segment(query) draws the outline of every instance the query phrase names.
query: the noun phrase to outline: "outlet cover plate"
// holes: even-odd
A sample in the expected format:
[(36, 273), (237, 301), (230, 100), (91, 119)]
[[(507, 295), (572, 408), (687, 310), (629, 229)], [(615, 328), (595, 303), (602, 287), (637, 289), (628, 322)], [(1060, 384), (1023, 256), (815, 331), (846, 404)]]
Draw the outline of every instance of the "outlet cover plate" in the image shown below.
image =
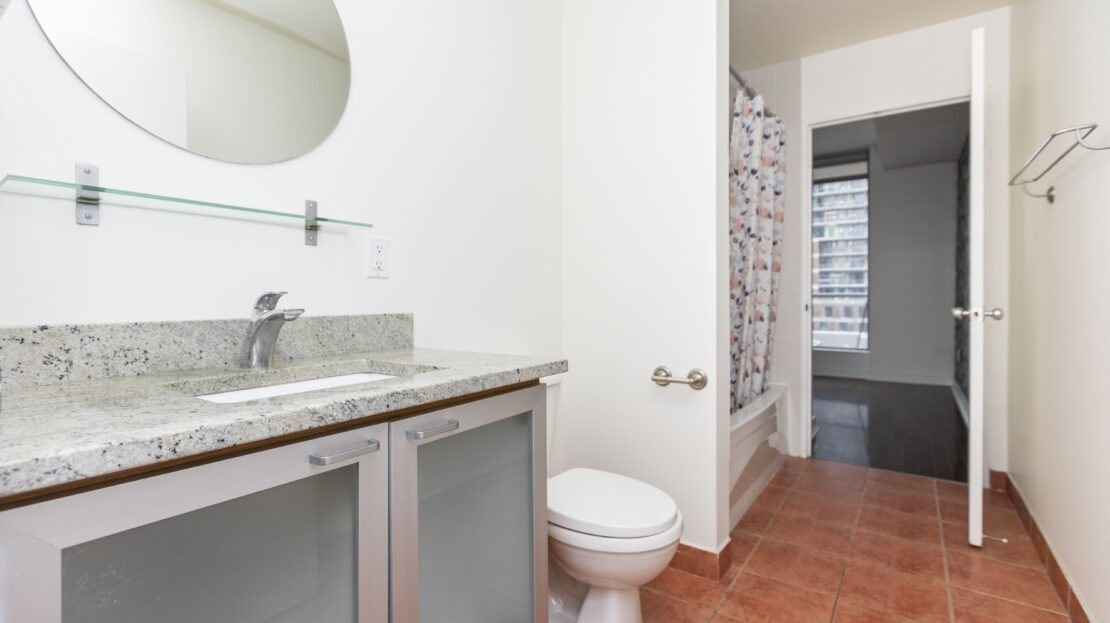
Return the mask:
[(368, 236), (366, 274), (367, 278), (372, 278), (387, 279), (389, 275), (389, 238), (378, 236)]

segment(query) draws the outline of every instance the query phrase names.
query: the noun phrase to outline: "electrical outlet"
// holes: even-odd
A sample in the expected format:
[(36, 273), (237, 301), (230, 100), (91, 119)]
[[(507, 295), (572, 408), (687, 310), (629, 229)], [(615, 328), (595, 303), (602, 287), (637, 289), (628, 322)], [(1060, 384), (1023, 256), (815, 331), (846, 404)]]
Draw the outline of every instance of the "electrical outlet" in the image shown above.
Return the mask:
[(385, 237), (371, 236), (368, 240), (367, 269), (366, 277), (371, 278), (377, 278), (386, 279), (389, 275), (389, 239)]

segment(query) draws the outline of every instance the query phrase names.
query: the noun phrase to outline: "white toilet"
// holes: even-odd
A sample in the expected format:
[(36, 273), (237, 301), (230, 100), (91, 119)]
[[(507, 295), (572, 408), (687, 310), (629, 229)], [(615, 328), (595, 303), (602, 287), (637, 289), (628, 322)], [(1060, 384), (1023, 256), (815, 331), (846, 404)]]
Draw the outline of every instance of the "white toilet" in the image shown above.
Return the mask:
[[(662, 491), (643, 482), (618, 474), (586, 468), (573, 468), (548, 480), (548, 539), (550, 556), (562, 571), (589, 587), (577, 615), (577, 623), (642, 623), (639, 588), (661, 574), (675, 554), (683, 528), (682, 517), (673, 499)], [(555, 418), (557, 405), (557, 388), (553, 399), (548, 401), (549, 424)], [(549, 443), (554, 428), (549, 425)]]
[(572, 577), (590, 586), (578, 616), (578, 623), (642, 623), (639, 587), (651, 581), (665, 569), (675, 553), (683, 527), (682, 517), (673, 500), (665, 493), (645, 483), (617, 474), (585, 468), (574, 468), (548, 480), (548, 531), (550, 556)]

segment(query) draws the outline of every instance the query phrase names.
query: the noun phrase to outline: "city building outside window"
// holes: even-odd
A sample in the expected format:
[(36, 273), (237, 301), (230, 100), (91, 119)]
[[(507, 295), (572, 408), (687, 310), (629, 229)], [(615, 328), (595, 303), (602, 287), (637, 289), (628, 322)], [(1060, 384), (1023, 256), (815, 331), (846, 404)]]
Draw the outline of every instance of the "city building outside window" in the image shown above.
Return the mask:
[(816, 349), (851, 350), (868, 350), (869, 299), (868, 244), (869, 184), (866, 159), (856, 162), (814, 167), (812, 238), (812, 281), (813, 337)]

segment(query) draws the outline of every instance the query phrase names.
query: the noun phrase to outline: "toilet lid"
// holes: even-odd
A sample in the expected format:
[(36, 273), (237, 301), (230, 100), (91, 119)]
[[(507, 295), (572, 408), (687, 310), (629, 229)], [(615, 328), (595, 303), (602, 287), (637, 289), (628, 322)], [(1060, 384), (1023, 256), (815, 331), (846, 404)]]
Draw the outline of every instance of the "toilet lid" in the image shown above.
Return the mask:
[(625, 538), (643, 537), (661, 533), (673, 526), (677, 515), (677, 508), (673, 499), (661, 490), (635, 479), (607, 472), (585, 468), (574, 468), (558, 475), (548, 481), (548, 521), (564, 528), (597, 536)]

